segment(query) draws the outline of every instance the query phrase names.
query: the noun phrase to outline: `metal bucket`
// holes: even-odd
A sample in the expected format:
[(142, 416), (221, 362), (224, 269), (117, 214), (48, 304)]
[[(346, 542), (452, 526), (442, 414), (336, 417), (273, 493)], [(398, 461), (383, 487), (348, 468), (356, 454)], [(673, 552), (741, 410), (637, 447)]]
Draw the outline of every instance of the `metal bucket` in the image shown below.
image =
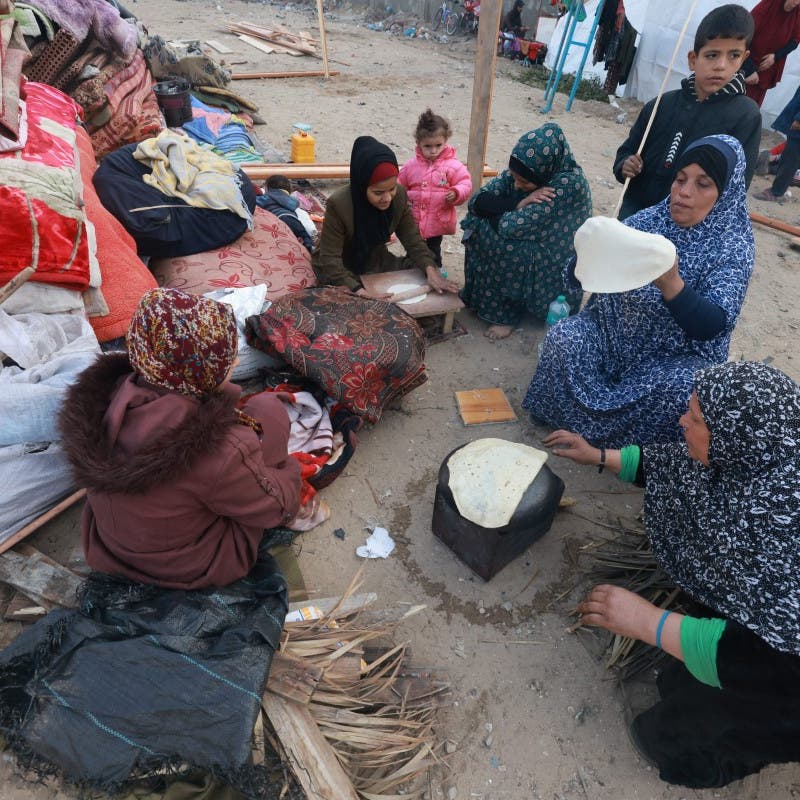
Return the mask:
[(168, 127), (178, 127), (192, 119), (192, 112), (189, 81), (183, 78), (174, 78), (157, 83), (153, 88), (159, 106), (163, 113)]

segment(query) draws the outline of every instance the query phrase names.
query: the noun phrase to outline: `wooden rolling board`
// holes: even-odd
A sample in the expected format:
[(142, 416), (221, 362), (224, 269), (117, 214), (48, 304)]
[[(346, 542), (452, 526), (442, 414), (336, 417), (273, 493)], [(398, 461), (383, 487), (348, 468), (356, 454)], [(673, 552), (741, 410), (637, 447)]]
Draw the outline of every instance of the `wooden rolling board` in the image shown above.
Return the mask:
[(512, 421), (518, 418), (509, 403), (502, 389), (498, 388), (489, 388), (454, 392), (461, 417), (465, 425)]
[[(457, 294), (448, 292), (441, 294), (431, 291), (426, 296), (424, 300), (414, 303), (401, 303), (397, 305), (414, 318), (439, 315), (451, 315), (460, 310), (465, 306)], [(412, 269), (392, 272), (363, 274), (361, 280), (364, 287), (369, 293), (388, 293), (391, 287), (398, 284), (417, 284), (421, 286), (428, 285), (425, 277), (419, 269)]]

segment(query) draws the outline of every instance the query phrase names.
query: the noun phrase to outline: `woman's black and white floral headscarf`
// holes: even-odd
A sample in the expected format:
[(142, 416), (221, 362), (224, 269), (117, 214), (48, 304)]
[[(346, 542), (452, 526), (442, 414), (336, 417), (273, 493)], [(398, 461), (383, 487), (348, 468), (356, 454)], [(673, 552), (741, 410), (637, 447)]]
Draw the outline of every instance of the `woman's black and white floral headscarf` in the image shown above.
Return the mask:
[(800, 654), (800, 387), (785, 374), (760, 362), (731, 362), (697, 372), (695, 382), (700, 408), (711, 434), (708, 467), (690, 458), (685, 444), (648, 446), (643, 455), (646, 474), (645, 522), (656, 559), (682, 589), (723, 616), (739, 622), (780, 651)]

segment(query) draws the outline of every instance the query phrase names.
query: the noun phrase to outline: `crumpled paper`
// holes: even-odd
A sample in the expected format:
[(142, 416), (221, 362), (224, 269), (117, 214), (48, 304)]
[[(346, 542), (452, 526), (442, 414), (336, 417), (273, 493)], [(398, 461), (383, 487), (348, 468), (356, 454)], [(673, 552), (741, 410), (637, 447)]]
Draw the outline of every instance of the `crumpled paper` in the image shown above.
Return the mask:
[(363, 558), (387, 558), (395, 547), (395, 543), (385, 528), (381, 527), (375, 527), (372, 533), (367, 539), (365, 545), (359, 546), (356, 550), (356, 554)]

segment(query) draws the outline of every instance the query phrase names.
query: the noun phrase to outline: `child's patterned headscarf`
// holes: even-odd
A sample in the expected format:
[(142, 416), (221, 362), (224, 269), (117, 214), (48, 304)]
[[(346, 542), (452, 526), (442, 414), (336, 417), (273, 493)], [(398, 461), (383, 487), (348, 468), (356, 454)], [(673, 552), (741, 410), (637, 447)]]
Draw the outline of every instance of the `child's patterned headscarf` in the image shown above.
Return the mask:
[(237, 354), (237, 330), (234, 315), (230, 306), (199, 296), (193, 296), (179, 290), (158, 288), (147, 292), (142, 298), (132, 318), (127, 335), (129, 359), (134, 370), (150, 383), (188, 396), (201, 397), (215, 391), (225, 378), (233, 365)]

